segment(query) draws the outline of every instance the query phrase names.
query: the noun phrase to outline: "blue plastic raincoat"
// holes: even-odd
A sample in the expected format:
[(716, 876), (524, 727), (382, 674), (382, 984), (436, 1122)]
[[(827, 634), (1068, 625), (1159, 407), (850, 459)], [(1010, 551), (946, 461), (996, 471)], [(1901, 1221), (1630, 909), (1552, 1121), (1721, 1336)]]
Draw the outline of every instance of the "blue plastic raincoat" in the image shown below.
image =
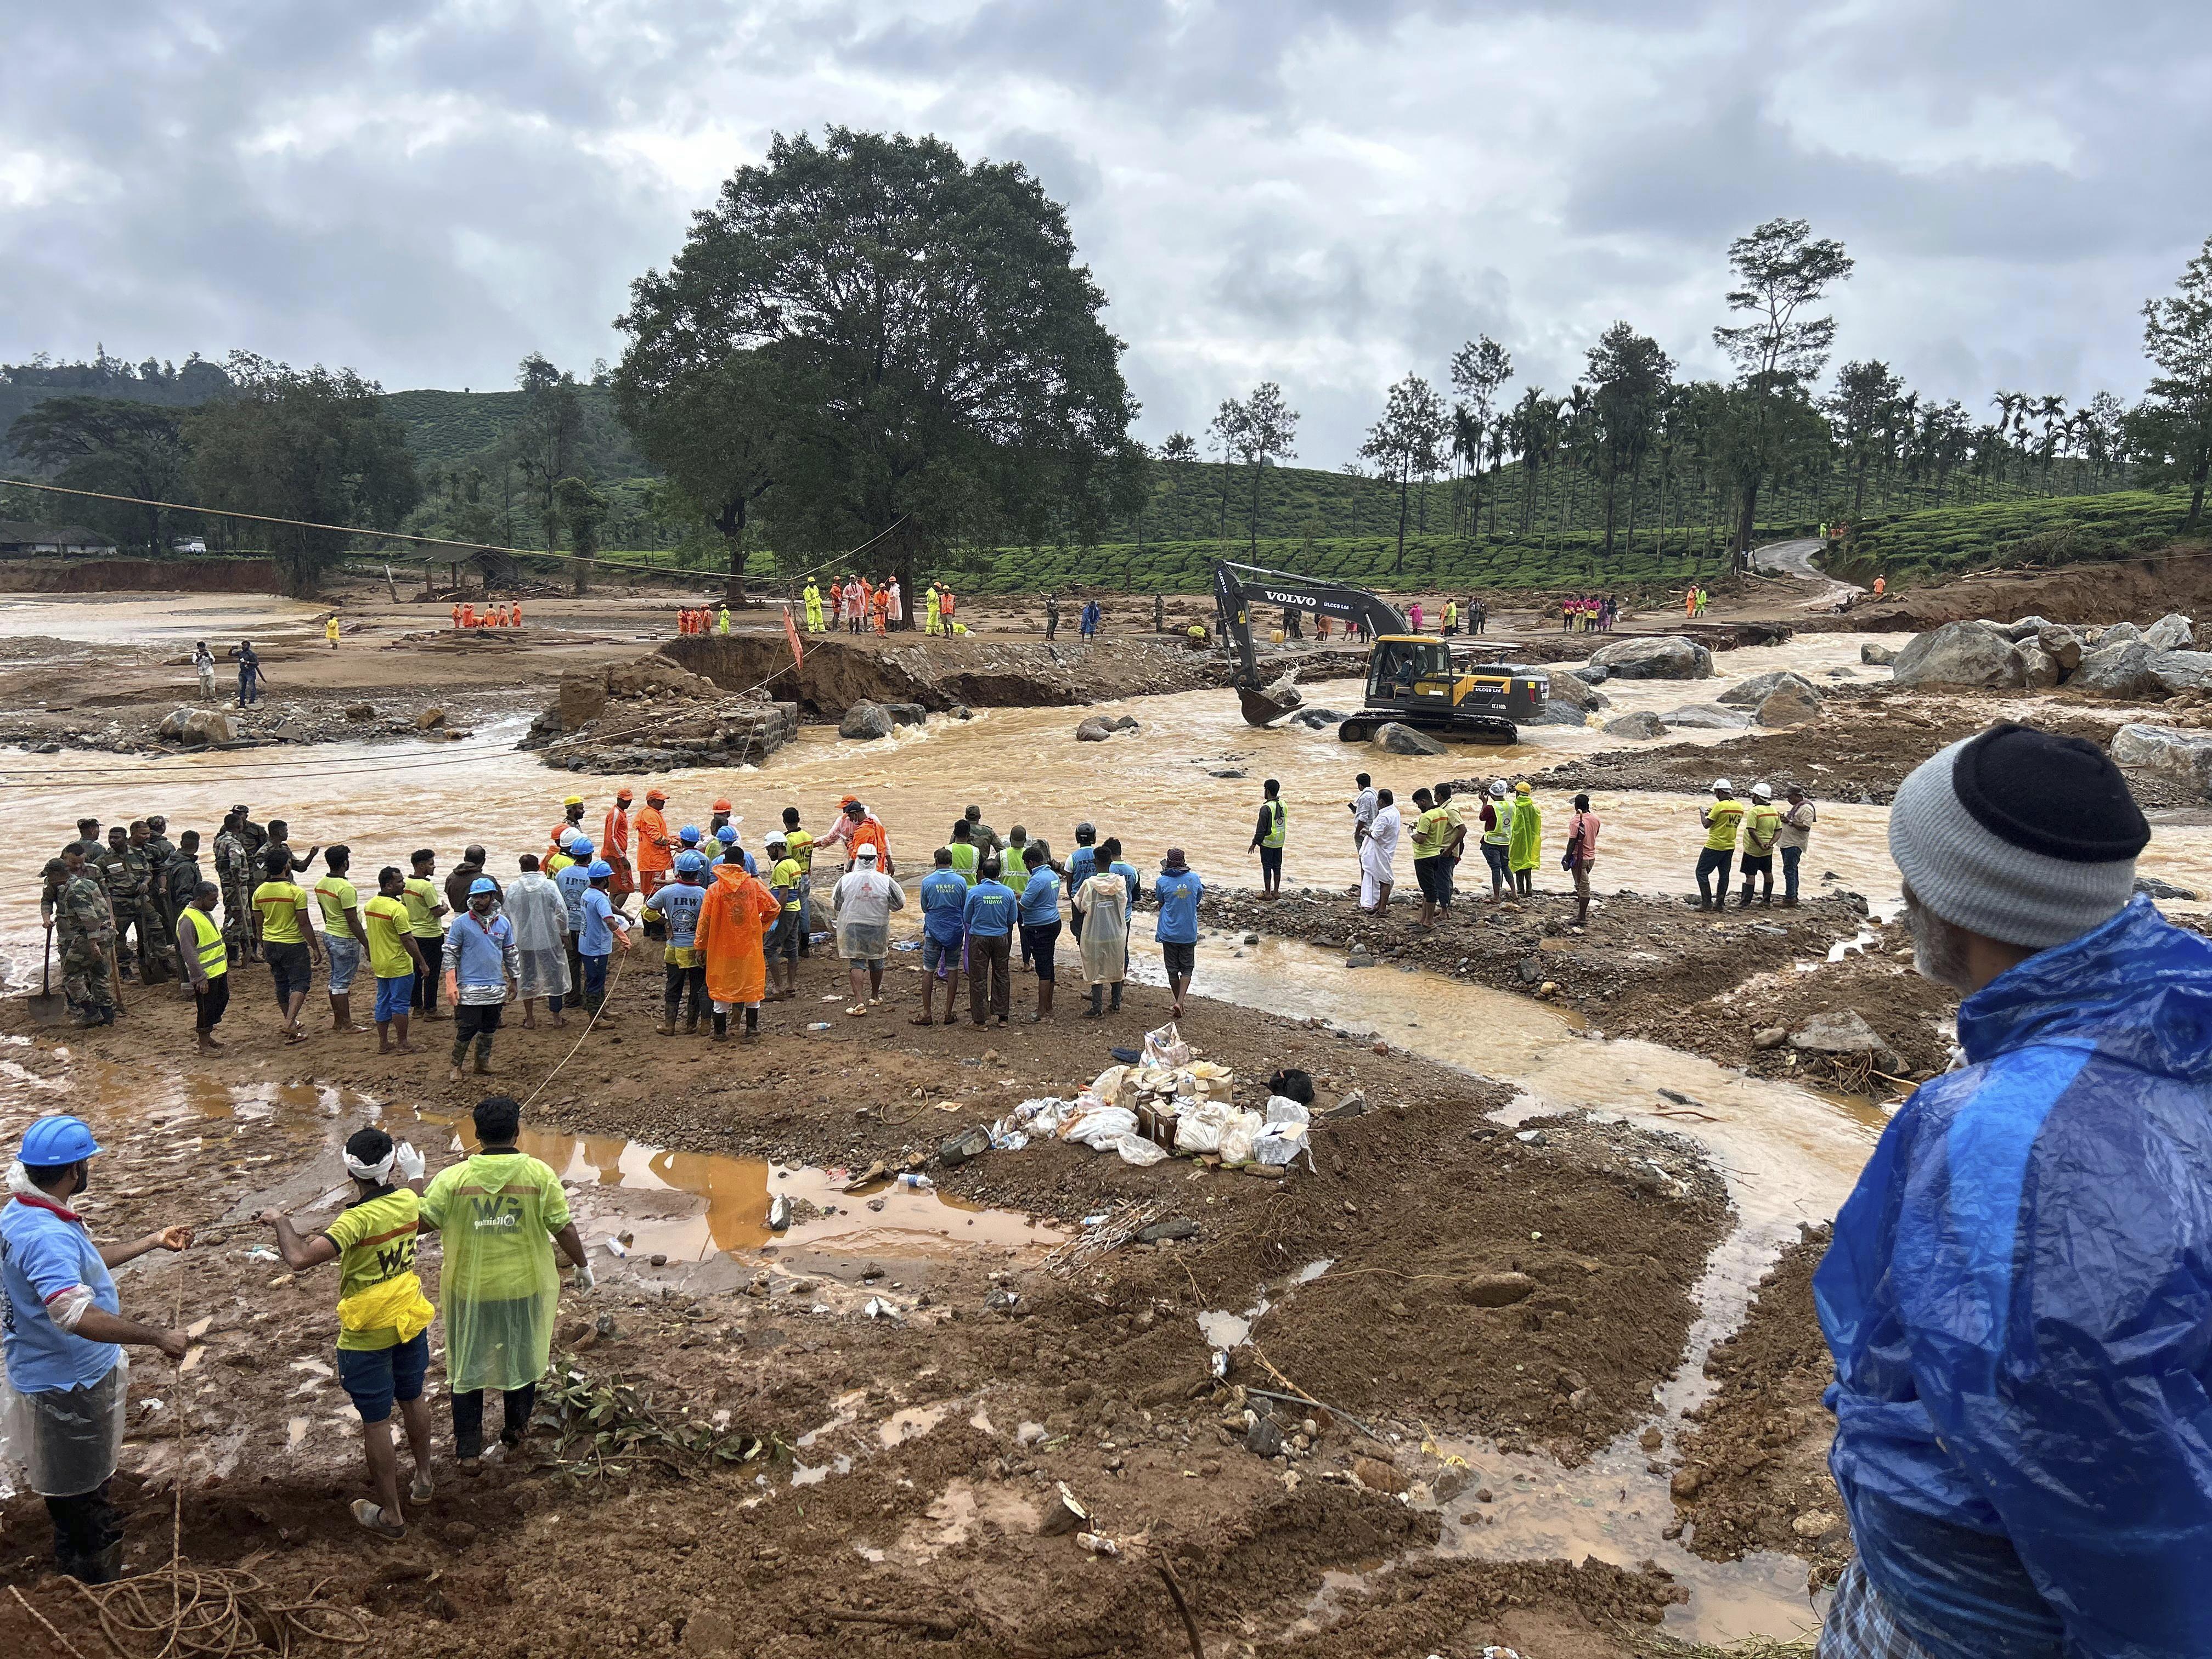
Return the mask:
[(1826, 1397), (1838, 1422), (1831, 1462), (1867, 1572), (1911, 1635), (1936, 1656), (2143, 1656), (2212, 1654), (2212, 942), (2170, 925), (2139, 896), (2108, 922), (2008, 972), (1963, 1003), (1958, 1026), (1968, 1066), (1925, 1085), (1898, 1111), (1839, 1218), (1814, 1291), (1838, 1375)]

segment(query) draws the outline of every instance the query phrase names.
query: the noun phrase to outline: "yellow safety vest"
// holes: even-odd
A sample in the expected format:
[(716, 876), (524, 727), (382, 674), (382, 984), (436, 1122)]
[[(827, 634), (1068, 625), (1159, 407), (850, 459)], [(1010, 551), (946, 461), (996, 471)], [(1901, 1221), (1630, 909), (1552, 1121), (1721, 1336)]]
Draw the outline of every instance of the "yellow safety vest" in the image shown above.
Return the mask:
[(221, 925), (197, 906), (189, 906), (181, 913), (180, 920), (190, 925), (192, 935), (191, 944), (197, 953), (203, 975), (210, 979), (227, 973), (227, 953)]
[(1271, 817), (1271, 828), (1261, 841), (1261, 847), (1268, 848), (1279, 848), (1284, 845), (1286, 818), (1286, 809), (1279, 799), (1263, 801), (1263, 810), (1269, 813)]

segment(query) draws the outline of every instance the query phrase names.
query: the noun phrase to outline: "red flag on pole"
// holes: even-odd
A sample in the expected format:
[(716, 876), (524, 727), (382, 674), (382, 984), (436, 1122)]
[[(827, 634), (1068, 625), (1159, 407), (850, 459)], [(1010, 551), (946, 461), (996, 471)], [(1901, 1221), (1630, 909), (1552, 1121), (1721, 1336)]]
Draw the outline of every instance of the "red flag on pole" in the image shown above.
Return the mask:
[(782, 607), (782, 618), (787, 641), (793, 653), (795, 669), (803, 665), (803, 648), (799, 635), (794, 624), (790, 605), (787, 603)]

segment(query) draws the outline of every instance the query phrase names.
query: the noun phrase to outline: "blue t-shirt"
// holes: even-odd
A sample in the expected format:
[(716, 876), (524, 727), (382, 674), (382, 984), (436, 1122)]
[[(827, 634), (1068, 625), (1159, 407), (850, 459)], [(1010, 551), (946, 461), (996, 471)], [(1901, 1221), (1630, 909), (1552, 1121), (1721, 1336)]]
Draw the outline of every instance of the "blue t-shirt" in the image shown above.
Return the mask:
[(707, 890), (678, 881), (659, 887), (646, 904), (666, 920), (667, 944), (671, 948), (687, 949), (695, 947), (697, 921)]
[(1070, 890), (1079, 888), (1083, 881), (1097, 872), (1097, 850), (1095, 847), (1077, 846), (1066, 862)]
[(101, 1380), (123, 1357), (119, 1346), (82, 1340), (53, 1323), (46, 1310), (48, 1300), (79, 1285), (91, 1289), (95, 1307), (112, 1316), (120, 1312), (112, 1279), (84, 1227), (40, 1205), (15, 1200), (0, 1207), (0, 1338), (9, 1382), (20, 1393), (36, 1393), (85, 1387)]
[(1130, 903), (1133, 908), (1145, 890), (1134, 867), (1123, 860), (1115, 860), (1110, 866), (1111, 872), (1121, 876), (1127, 885)]
[(587, 864), (578, 863), (564, 866), (554, 878), (566, 910), (569, 934), (573, 937), (580, 935), (583, 928), (582, 900), (590, 885)]
[(611, 954), (614, 945), (612, 926), (609, 919), (615, 910), (611, 898), (605, 890), (587, 887), (581, 903), (582, 922), (578, 934), (580, 955), (598, 957)]
[(1042, 868), (1030, 877), (1020, 895), (1020, 920), (1025, 925), (1036, 927), (1060, 920), (1059, 902), (1061, 888), (1060, 878), (1048, 868)]
[(920, 892), (925, 933), (940, 945), (957, 944), (963, 934), (964, 912), (969, 891), (969, 884), (957, 872), (948, 869), (934, 869), (920, 882)]
[[(731, 850), (736, 853), (747, 873), (757, 877), (758, 872), (754, 857), (750, 851), (740, 846), (734, 846)], [(727, 852), (716, 855), (709, 863), (710, 869), (725, 862), (731, 854)]]
[(1163, 872), (1157, 879), (1153, 890), (1158, 904), (1158, 919), (1155, 933), (1156, 941), (1194, 945), (1199, 937), (1198, 912), (1204, 884), (1195, 872), (1186, 868), (1172, 873)]
[(964, 925), (969, 934), (984, 937), (1005, 936), (1012, 932), (1018, 914), (1019, 901), (1013, 890), (998, 880), (988, 879), (981, 881), (967, 896), (964, 909)]

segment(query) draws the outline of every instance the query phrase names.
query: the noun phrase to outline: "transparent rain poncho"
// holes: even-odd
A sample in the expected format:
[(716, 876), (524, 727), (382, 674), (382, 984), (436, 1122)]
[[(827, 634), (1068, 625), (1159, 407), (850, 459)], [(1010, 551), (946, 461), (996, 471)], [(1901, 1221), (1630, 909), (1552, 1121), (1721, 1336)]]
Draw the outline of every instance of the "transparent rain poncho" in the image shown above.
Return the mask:
[(1073, 903), (1083, 917), (1081, 951), (1085, 981), (1093, 985), (1122, 982), (1126, 973), (1128, 933), (1127, 885), (1121, 877), (1103, 872), (1086, 878), (1077, 889)]
[(447, 1365), (451, 1388), (460, 1394), (486, 1388), (512, 1389), (537, 1381), (548, 1365), (560, 1284), (552, 1235), (569, 1224), (569, 1207), (558, 1177), (546, 1164), (521, 1152), (481, 1153), (439, 1172), (422, 1199), (422, 1218), (441, 1230), (443, 1250), (439, 1303), (446, 1329)]
[(505, 890), (502, 908), (512, 927), (520, 965), (520, 995), (524, 999), (566, 994), (570, 988), (566, 951), (565, 908), (556, 885), (541, 874), (529, 873), (518, 878)]

